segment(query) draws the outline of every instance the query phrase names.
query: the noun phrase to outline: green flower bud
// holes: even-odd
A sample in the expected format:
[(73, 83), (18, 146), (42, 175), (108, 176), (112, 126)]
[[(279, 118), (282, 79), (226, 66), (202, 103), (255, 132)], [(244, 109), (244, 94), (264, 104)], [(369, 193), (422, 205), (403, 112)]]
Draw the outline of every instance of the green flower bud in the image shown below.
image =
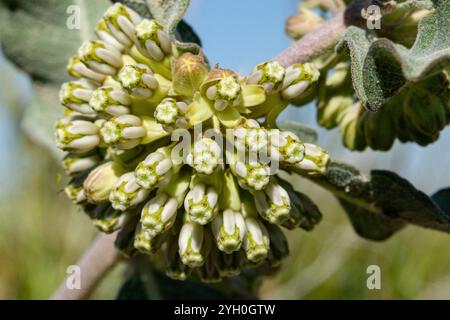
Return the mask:
[(262, 86), (268, 92), (278, 89), (282, 82), (284, 78), (285, 73), (285, 69), (276, 61), (270, 61), (258, 65), (253, 71), (251, 75), (248, 77), (247, 82), (249, 84), (258, 84)]
[(122, 62), (121, 53), (113, 46), (103, 41), (99, 40), (85, 41), (82, 46), (79, 48), (78, 53), (80, 60), (87, 66), (93, 70), (99, 73), (107, 75), (115, 75), (118, 69), (122, 67)]
[(244, 239), (243, 245), (244, 251), (245, 249), (247, 259), (252, 262), (257, 263), (265, 259), (268, 254), (270, 249), (269, 244), (270, 246), (269, 236), (267, 230), (263, 224), (257, 219), (251, 217), (245, 218), (246, 228), (246, 235)]
[(318, 28), (324, 21), (324, 19), (313, 11), (309, 9), (306, 6), (302, 5), (300, 7), (300, 12), (292, 16), (287, 19), (285, 28), (288, 35), (294, 39), (298, 39), (302, 37), (308, 33)]
[(216, 68), (211, 70), (207, 78), (201, 87), (202, 92), (204, 92), (207, 98), (214, 103), (214, 108), (218, 111), (222, 111), (229, 106), (237, 106), (241, 101), (241, 86), (238, 78), (236, 74), (229, 70), (225, 69), (220, 69)]
[(304, 171), (308, 174), (311, 175), (324, 174), (327, 168), (328, 163), (330, 158), (328, 153), (321, 148), (313, 144), (305, 143), (305, 155), (302, 161), (295, 164), (296, 167)]
[(100, 163), (101, 159), (98, 154), (87, 155), (71, 154), (67, 154), (62, 161), (62, 165), (64, 169), (68, 175), (72, 175), (86, 170), (90, 169)]
[(263, 218), (271, 223), (276, 224), (280, 224), (284, 222), (289, 216), (291, 209), (290, 199), (288, 193), (279, 185), (271, 181), (263, 191), (258, 191), (254, 193), (255, 199), (256, 208), (259, 213)]
[(127, 47), (131, 47), (133, 43), (135, 27), (141, 20), (140, 16), (136, 12), (120, 3), (116, 3), (108, 9), (105, 14), (103, 18), (112, 36), (124, 46)]
[(192, 167), (199, 173), (210, 175), (215, 169), (221, 162), (221, 155), (222, 153), (220, 147), (214, 140), (207, 138), (201, 138), (195, 142), (192, 151), (186, 159), (186, 162)]
[(162, 181), (170, 178), (171, 176), (173, 164), (172, 160), (165, 154), (159, 151), (156, 151), (147, 156), (145, 160), (139, 163), (135, 170), (135, 174), (138, 184), (147, 189), (152, 189), (158, 185)]
[(343, 138), (343, 144), (348, 148), (354, 150), (362, 150), (366, 147), (366, 143), (364, 134), (362, 116), (365, 111), (363, 107), (357, 102), (346, 108), (340, 113), (338, 117), (339, 127), (341, 134)]
[(149, 193), (149, 190), (142, 188), (137, 182), (134, 172), (129, 172), (122, 175), (114, 184), (109, 196), (109, 200), (111, 203), (114, 209), (124, 211), (131, 207), (133, 207), (145, 200)]
[(125, 217), (125, 215), (120, 211), (113, 209), (111, 205), (107, 204), (99, 204), (94, 211), (94, 217), (93, 222), (94, 226), (98, 228), (101, 231), (107, 233), (111, 233), (117, 230), (121, 227)]
[(146, 134), (146, 130), (142, 124), (142, 122), (140, 118), (136, 116), (128, 114), (112, 118), (102, 124), (100, 130), (100, 134), (104, 142), (108, 145), (113, 146), (119, 149), (131, 149), (135, 147), (140, 144), (141, 140)]
[(177, 198), (169, 197), (166, 193), (162, 192), (147, 202), (142, 210), (141, 217), (141, 222), (151, 237), (154, 237), (162, 233), (170, 228), (173, 224), (175, 220), (178, 207), (178, 203)]
[(265, 164), (250, 160), (247, 164), (241, 161), (236, 162), (234, 170), (238, 178), (239, 183), (242, 188), (248, 188), (256, 190), (260, 190), (267, 186), (270, 180), (270, 176), (271, 174), (269, 166)]
[(86, 201), (86, 197), (85, 193), (83, 189), (83, 185), (75, 182), (71, 183), (68, 183), (70, 184), (65, 187), (64, 191), (69, 199), (74, 203), (76, 204), (80, 204)]
[(158, 87), (158, 82), (151, 70), (148, 66), (141, 64), (136, 65), (127, 65), (122, 68), (118, 75), (118, 78), (123, 88), (131, 95), (143, 98), (150, 98)]
[(98, 128), (95, 124), (82, 118), (78, 117), (69, 116), (59, 120), (56, 124), (56, 143), (57, 147), (65, 151), (76, 153), (82, 153), (87, 152), (97, 147), (100, 141), (98, 134)]
[(212, 221), (212, 231), (214, 236), (217, 243), (218, 248), (222, 251), (228, 253), (239, 250), (242, 244), (242, 242), (245, 236), (245, 222), (243, 216), (238, 212), (228, 209), (227, 209), (217, 215), (217, 217)]
[(202, 225), (206, 224), (212, 220), (216, 216), (218, 209), (217, 205), (218, 203), (218, 194), (216, 189), (211, 186), (207, 186), (202, 183), (198, 183), (188, 192), (185, 198), (184, 203), (184, 207), (191, 220)]
[(303, 64), (296, 64), (289, 66), (286, 70), (285, 76), (281, 88), (281, 95), (284, 99), (288, 101), (293, 100), (297, 98), (303, 93), (314, 83), (318, 81), (320, 74), (318, 70), (313, 64), (309, 63)]
[(171, 53), (172, 48), (172, 44), (168, 34), (164, 31), (164, 27), (160, 24), (154, 20), (143, 19), (136, 27), (135, 32), (135, 36), (136, 40), (135, 43), (137, 48), (141, 54), (154, 60), (159, 61), (163, 60), (165, 56)]
[(117, 180), (123, 173), (123, 168), (115, 162), (110, 161), (103, 164), (99, 166), (90, 172), (83, 184), (84, 190), (89, 203), (99, 203), (108, 200), (109, 196), (114, 184)]
[(94, 83), (86, 79), (79, 79), (81, 80), (67, 82), (62, 85), (59, 94), (60, 103), (64, 106), (74, 111), (84, 114), (91, 115), (96, 114), (88, 104), (92, 94), (96, 87)]
[(89, 102), (90, 107), (97, 112), (102, 113), (113, 116), (118, 116), (127, 114), (130, 112), (129, 107), (131, 104), (131, 100), (127, 93), (121, 88), (117, 88), (110, 86), (103, 86), (94, 91), (93, 92)]
[(275, 147), (280, 156), (278, 160), (293, 164), (300, 162), (304, 159), (305, 151), (305, 147), (298, 137), (293, 133), (288, 131), (270, 130), (271, 145)]
[(147, 229), (141, 225), (138, 225), (134, 239), (133, 246), (141, 252), (148, 254), (152, 254), (156, 252), (167, 239), (167, 235), (165, 234), (158, 235), (154, 237), (153, 232)]
[(186, 265), (193, 268), (203, 265), (205, 258), (201, 251), (203, 246), (204, 233), (203, 226), (193, 222), (186, 222), (182, 227), (179, 234), (179, 238), (178, 242), (179, 248), (179, 252), (182, 262)]
[(182, 95), (186, 97), (191, 97), (199, 90), (200, 86), (205, 79), (208, 73), (208, 68), (206, 64), (202, 55), (195, 55), (191, 53), (184, 53), (175, 60), (173, 68), (173, 90), (178, 94)]
[(184, 116), (188, 106), (185, 102), (179, 101), (178, 102), (172, 98), (165, 98), (158, 104), (154, 112), (154, 116), (158, 123), (162, 124), (166, 131), (170, 131), (176, 128), (187, 128), (188, 124), (186, 119)]
[(233, 131), (234, 136), (237, 138), (236, 145), (237, 149), (241, 149), (245, 146), (250, 152), (256, 152), (268, 149), (268, 133), (265, 128), (261, 128), (259, 124), (256, 120), (252, 119), (247, 119), (244, 124)]

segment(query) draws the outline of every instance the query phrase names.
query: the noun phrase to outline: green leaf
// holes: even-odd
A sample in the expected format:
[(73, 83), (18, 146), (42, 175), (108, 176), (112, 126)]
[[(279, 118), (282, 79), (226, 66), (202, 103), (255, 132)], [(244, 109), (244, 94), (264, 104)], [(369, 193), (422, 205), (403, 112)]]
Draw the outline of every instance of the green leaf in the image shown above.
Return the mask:
[[(86, 0), (46, 0), (34, 1), (31, 5), (30, 1), (22, 0), (11, 1), (5, 0), (0, 0), (0, 37), (3, 49), (7, 58), (35, 79), (59, 83), (68, 78), (66, 67), (69, 57), (75, 53), (83, 41), (93, 38), (95, 25), (109, 5), (109, 1), (105, 0), (90, 1)], [(70, 14), (67, 13), (67, 8), (72, 5), (77, 5), (80, 9), (80, 29), (70, 30), (66, 24)]]
[(316, 130), (304, 124), (292, 121), (279, 121), (281, 122), (277, 122), (277, 127), (282, 130), (289, 131), (290, 131), (297, 135), (300, 139), (302, 141), (306, 143), (314, 143), (317, 141), (318, 137)]
[(190, 26), (181, 19), (183, 17), (189, 5), (190, 0), (113, 0), (113, 2), (120, 2), (128, 6), (146, 18), (152, 18), (165, 25), (167, 31), (175, 42), (177, 48), (181, 51), (187, 51), (195, 53), (198, 53), (201, 45), (199, 38)]
[[(321, 177), (308, 177), (313, 181), (335, 194), (338, 198), (343, 200), (344, 207), (347, 211), (357, 230), (361, 235), (369, 239), (385, 239), (407, 223), (450, 233), (450, 214), (441, 210), (426, 194), (418, 190), (406, 180), (392, 172), (381, 170), (372, 170), (368, 176), (361, 174), (355, 167), (336, 162), (331, 162), (325, 175)], [(377, 224), (374, 230), (367, 229), (368, 224)], [(374, 219), (372, 215), (379, 215), (381, 218)]]
[(432, 198), (435, 202), (441, 209), (444, 212), (448, 215), (450, 215), (450, 188), (446, 188), (440, 190), (433, 195)]
[(364, 106), (369, 110), (376, 111), (391, 97), (410, 82), (416, 82), (441, 70), (450, 64), (450, 6), (450, 0), (432, 0), (436, 11), (421, 20), (418, 27), (418, 34), (414, 45), (409, 49), (384, 38), (375, 38), (365, 30), (354, 26), (348, 28), (345, 35), (335, 49), (339, 52), (348, 52), (351, 59), (353, 87)]

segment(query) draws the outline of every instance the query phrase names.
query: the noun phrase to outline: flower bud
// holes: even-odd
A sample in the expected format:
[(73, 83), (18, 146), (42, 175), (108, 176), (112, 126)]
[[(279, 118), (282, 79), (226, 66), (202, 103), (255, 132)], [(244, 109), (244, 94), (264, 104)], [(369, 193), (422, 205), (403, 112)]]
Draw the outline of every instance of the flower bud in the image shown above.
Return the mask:
[(63, 150), (75, 153), (83, 153), (92, 150), (99, 144), (100, 140), (98, 134), (98, 127), (92, 122), (85, 120), (79, 120), (80, 118), (68, 116), (60, 120), (56, 123), (56, 141), (57, 147)]
[(158, 82), (152, 72), (150, 68), (142, 64), (136, 65), (127, 65), (122, 68), (118, 75), (118, 79), (125, 90), (131, 95), (143, 98), (150, 98), (153, 94), (154, 90), (158, 88)]
[(110, 86), (104, 86), (97, 89), (93, 92), (89, 102), (90, 107), (97, 112), (107, 114), (113, 116), (117, 116), (124, 115), (129, 113), (129, 107), (131, 104), (131, 100), (127, 93), (122, 88), (118, 88)]
[(84, 202), (86, 199), (86, 195), (83, 189), (83, 185), (75, 182), (71, 183), (70, 183), (65, 187), (64, 191), (69, 199), (75, 204), (79, 204)]
[(141, 222), (143, 226), (147, 229), (150, 236), (154, 237), (157, 235), (162, 233), (170, 228), (173, 224), (175, 220), (178, 207), (178, 201), (174, 197), (169, 197), (166, 193), (162, 192), (157, 195), (148, 202), (147, 202), (142, 210), (141, 217)]
[(285, 76), (281, 88), (281, 95), (284, 99), (289, 101), (297, 98), (298, 97), (309, 88), (311, 84), (317, 82), (319, 78), (320, 73), (314, 65), (310, 63), (303, 64), (296, 64), (289, 66), (286, 70)]
[(172, 237), (167, 243), (165, 250), (166, 268), (166, 275), (170, 278), (175, 280), (179, 280), (183, 281), (186, 280), (191, 270), (184, 264), (182, 262), (178, 252), (178, 244), (175, 237)]
[(246, 260), (245, 256), (245, 252), (242, 250), (232, 252), (231, 254), (221, 252), (223, 253), (220, 254), (219, 272), (222, 277), (227, 277), (239, 275), (241, 268)]
[(113, 46), (103, 41), (99, 40), (85, 41), (82, 46), (79, 48), (78, 53), (80, 60), (85, 63), (86, 66), (99, 73), (106, 75), (115, 75), (118, 69), (122, 67), (122, 62), (121, 53)]
[(172, 130), (175, 128), (186, 128), (188, 125), (184, 115), (188, 106), (185, 102), (179, 101), (178, 102), (172, 98), (165, 98), (158, 104), (155, 110), (154, 115), (155, 119), (168, 131)]
[(266, 226), (269, 235), (270, 241), (270, 249), (268, 257), (269, 262), (272, 267), (276, 267), (281, 264), (281, 260), (288, 256), (289, 254), (288, 242), (283, 232), (277, 225), (270, 224)]
[(288, 18), (286, 24), (286, 31), (288, 35), (294, 39), (298, 39), (302, 37), (308, 33), (318, 28), (325, 20), (317, 14), (312, 10), (308, 9), (305, 5), (300, 7), (300, 12)]
[(328, 153), (321, 148), (313, 144), (306, 143), (304, 144), (305, 150), (305, 155), (303, 160), (295, 164), (296, 167), (307, 172), (307, 173), (311, 175), (320, 174), (324, 174), (325, 172), (330, 158)]
[(174, 61), (173, 80), (172, 78), (173, 85), (173, 90), (178, 94), (182, 95), (186, 97), (191, 97), (199, 90), (200, 86), (206, 77), (208, 73), (208, 68), (204, 60), (204, 57), (200, 55), (195, 55), (191, 53), (184, 53)]
[(141, 54), (154, 60), (159, 61), (163, 60), (165, 56), (171, 53), (172, 48), (172, 44), (168, 34), (164, 31), (164, 27), (160, 24), (154, 20), (143, 19), (136, 27), (135, 31), (136, 45)]
[(179, 234), (179, 239), (178, 243), (179, 247), (179, 252), (182, 262), (186, 265), (193, 268), (201, 266), (204, 263), (205, 259), (201, 251), (203, 246), (203, 242), (204, 234), (203, 226), (193, 222), (186, 222), (182, 227)]
[(86, 65), (79, 57), (75, 55), (70, 58), (66, 69), (69, 75), (76, 78), (80, 78), (84, 77), (92, 80), (98, 83), (102, 83), (106, 79), (106, 75), (103, 74), (94, 70)]
[(287, 131), (271, 130), (270, 134), (271, 140), (271, 145), (276, 148), (280, 156), (279, 160), (284, 161), (291, 164), (297, 163), (303, 160), (305, 153), (305, 148), (303, 144), (300, 140), (294, 133)]
[(64, 169), (68, 175), (72, 175), (89, 169), (97, 165), (102, 160), (98, 154), (87, 155), (71, 154), (67, 154), (62, 161), (62, 165)]
[(103, 164), (99, 166), (90, 172), (83, 185), (86, 195), (88, 202), (93, 203), (97, 203), (107, 201), (114, 184), (117, 180), (123, 173), (123, 168), (115, 162), (110, 161)]
[(221, 281), (221, 277), (220, 273), (219, 264), (221, 263), (220, 258), (220, 252), (216, 249), (214, 247), (207, 257), (205, 262), (198, 270), (199, 275), (202, 282), (209, 283), (217, 283)]
[(246, 230), (246, 235), (244, 239), (243, 245), (244, 251), (245, 249), (247, 259), (252, 262), (257, 263), (261, 261), (266, 258), (268, 254), (270, 249), (269, 245), (270, 243), (268, 234), (267, 230), (263, 224), (257, 219), (251, 217), (245, 218)]
[(139, 224), (134, 238), (133, 246), (141, 252), (148, 254), (152, 254), (156, 252), (167, 238), (167, 235), (165, 234), (158, 235), (154, 237), (153, 232)]
[(278, 89), (282, 82), (284, 78), (285, 73), (285, 69), (276, 61), (270, 61), (261, 64), (256, 67), (248, 78), (247, 81), (248, 84), (258, 84), (264, 87), (267, 93), (268, 92)]
[(268, 149), (268, 133), (265, 128), (261, 128), (259, 124), (256, 120), (252, 119), (247, 119), (245, 124), (232, 131), (234, 135), (237, 139), (236, 144), (236, 148), (240, 148), (244, 146), (251, 152), (256, 152)]
[(243, 216), (238, 212), (228, 209), (227, 209), (217, 215), (217, 217), (212, 221), (212, 231), (214, 236), (217, 243), (218, 248), (222, 251), (228, 253), (239, 250), (241, 246), (243, 240), (245, 236), (245, 222)]
[(218, 194), (215, 188), (211, 186), (207, 186), (201, 183), (198, 183), (188, 192), (185, 198), (184, 203), (184, 207), (191, 220), (202, 225), (206, 224), (212, 220), (216, 215), (218, 210), (217, 206), (218, 202)]
[(208, 99), (214, 103), (214, 106), (217, 111), (222, 111), (229, 106), (235, 106), (240, 103), (241, 93), (241, 86), (238, 77), (230, 70), (214, 68), (209, 74), (208, 77), (202, 85), (201, 87), (202, 91), (205, 90), (205, 94)]
[(94, 112), (88, 103), (90, 99), (92, 94), (96, 87), (95, 84), (88, 80), (84, 79), (79, 79), (81, 80), (67, 82), (62, 85), (59, 94), (60, 103), (64, 106), (74, 111), (84, 114), (90, 115), (94, 114)]
[(108, 9), (105, 14), (103, 18), (112, 36), (124, 46), (127, 47), (131, 47), (133, 43), (135, 27), (141, 20), (140, 16), (136, 12), (120, 3), (116, 3)]
[(170, 178), (172, 170), (173, 164), (171, 159), (165, 154), (159, 151), (155, 151), (146, 157), (146, 159), (138, 164), (135, 170), (135, 174), (138, 184), (147, 189), (152, 189), (165, 179)]
[(113, 36), (108, 27), (104, 19), (102, 19), (104, 18), (100, 19), (96, 25), (95, 30), (97, 36), (103, 41), (115, 47), (118, 51), (122, 52), (127, 48), (122, 44)]
[(259, 190), (263, 189), (269, 182), (271, 173), (268, 165), (254, 161), (250, 160), (247, 164), (239, 160), (235, 165), (235, 171), (239, 182), (241, 186), (252, 189)]
[(94, 226), (98, 228), (101, 231), (107, 233), (111, 233), (120, 228), (124, 219), (125, 215), (120, 211), (114, 209), (108, 204), (99, 204), (94, 211), (94, 217), (93, 222)]
[(149, 190), (143, 189), (137, 182), (135, 177), (134, 172), (129, 172), (122, 175), (114, 184), (109, 196), (109, 200), (111, 203), (114, 209), (124, 211), (131, 207), (133, 207), (138, 204), (145, 200), (149, 193)]
[(121, 149), (131, 149), (135, 147), (140, 144), (141, 140), (146, 134), (146, 129), (142, 126), (142, 122), (140, 118), (136, 116), (127, 114), (121, 116), (115, 117), (103, 123), (100, 129), (100, 134), (104, 142), (109, 145)]
[(254, 193), (255, 198), (255, 202), (258, 213), (266, 220), (273, 224), (280, 224), (284, 222), (289, 216), (291, 209), (290, 199), (288, 193), (278, 184), (271, 181), (263, 191), (258, 191)]
[(199, 173), (206, 174), (208, 175), (212, 173), (221, 161), (221, 150), (219, 145), (213, 140), (209, 138), (201, 138), (195, 142), (192, 151), (188, 156), (186, 160), (188, 164), (192, 167)]

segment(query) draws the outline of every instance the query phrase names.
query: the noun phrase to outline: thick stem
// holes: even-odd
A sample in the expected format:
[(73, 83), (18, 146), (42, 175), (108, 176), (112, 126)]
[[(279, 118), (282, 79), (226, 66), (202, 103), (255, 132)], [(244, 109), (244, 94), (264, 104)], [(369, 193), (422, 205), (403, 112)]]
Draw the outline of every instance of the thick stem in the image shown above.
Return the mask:
[(115, 248), (114, 243), (117, 233), (117, 232), (110, 234), (99, 234), (77, 263), (76, 265), (80, 268), (80, 273), (81, 285), (79, 289), (72, 289), (67, 285), (70, 280), (71, 274), (66, 278), (55, 293), (51, 297), (52, 300), (79, 300), (88, 298), (98, 284), (107, 273), (120, 259), (121, 255), (119, 251)]

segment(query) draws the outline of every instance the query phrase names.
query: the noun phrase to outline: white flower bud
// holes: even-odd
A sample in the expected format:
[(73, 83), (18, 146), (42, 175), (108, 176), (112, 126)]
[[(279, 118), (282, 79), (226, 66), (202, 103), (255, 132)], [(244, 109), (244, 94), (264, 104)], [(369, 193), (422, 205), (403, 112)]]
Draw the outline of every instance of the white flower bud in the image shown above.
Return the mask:
[(109, 195), (109, 199), (114, 209), (124, 211), (131, 207), (135, 206), (145, 200), (149, 193), (149, 190), (143, 189), (137, 182), (133, 172), (129, 172), (124, 174), (115, 182), (111, 191)]
[(88, 103), (90, 99), (92, 94), (96, 87), (94, 83), (86, 79), (79, 79), (81, 80), (67, 82), (62, 85), (59, 94), (60, 103), (64, 106), (74, 111), (84, 114), (91, 115), (95, 113)]
[(279, 160), (287, 162), (291, 164), (298, 163), (304, 159), (305, 151), (305, 147), (298, 137), (294, 133), (286, 131), (274, 130), (270, 130), (270, 141), (272, 146), (276, 148), (280, 156)]
[(239, 148), (246, 146), (250, 152), (258, 152), (262, 150), (267, 150), (268, 146), (268, 133), (266, 129), (260, 127), (259, 123), (255, 120), (251, 119), (247, 119), (244, 125), (232, 131), (237, 140), (235, 145)]
[(106, 78), (106, 75), (103, 74), (94, 70), (86, 65), (79, 57), (75, 55), (70, 58), (66, 69), (67, 69), (68, 74), (76, 78), (80, 78), (84, 77), (92, 80), (98, 83), (102, 83)]
[(146, 159), (138, 164), (135, 170), (135, 174), (138, 184), (147, 189), (151, 189), (155, 187), (162, 181), (168, 179), (171, 175), (171, 171), (173, 164), (170, 158), (160, 152), (156, 151), (146, 157)]
[(243, 217), (240, 212), (236, 212), (229, 209), (227, 209), (217, 215), (217, 217), (212, 221), (212, 230), (217, 243), (218, 248), (222, 251), (228, 253), (239, 250), (241, 246), (243, 240), (245, 236), (245, 222)]
[(125, 90), (131, 95), (143, 98), (150, 98), (153, 94), (154, 90), (158, 88), (159, 85), (157, 80), (154, 76), (150, 68), (142, 64), (136, 65), (127, 65), (122, 68), (118, 75), (118, 79)]
[(92, 155), (88, 155), (68, 154), (62, 161), (62, 165), (67, 174), (72, 175), (89, 169), (97, 165), (101, 160), (100, 156), (96, 154)]
[(237, 161), (235, 165), (235, 171), (239, 182), (242, 187), (247, 188), (258, 190), (262, 189), (269, 183), (270, 179), (271, 172), (269, 166), (265, 164), (250, 160), (247, 164), (241, 161)]
[(271, 61), (260, 64), (256, 67), (248, 78), (247, 81), (248, 84), (258, 84), (264, 87), (264, 89), (268, 92), (272, 91), (277, 89), (282, 82), (284, 78), (285, 73), (285, 69), (276, 61)]
[(161, 245), (163, 240), (161, 235), (153, 236), (153, 232), (146, 228), (141, 225), (140, 224), (137, 228), (133, 244), (135, 248), (144, 253), (150, 254), (154, 253), (159, 249)]
[(124, 115), (113, 118), (103, 123), (100, 129), (100, 133), (103, 140), (107, 144), (113, 146), (119, 149), (131, 149), (135, 147), (140, 144), (141, 139), (146, 135), (146, 129), (142, 126), (142, 122), (139, 117), (133, 115)]
[(259, 262), (266, 258), (268, 254), (270, 249), (270, 245), (269, 236), (267, 230), (263, 224), (257, 219), (251, 217), (245, 218), (246, 230), (246, 235), (244, 239), (243, 246), (246, 253), (247, 259), (255, 263)]
[(216, 84), (209, 87), (206, 91), (206, 95), (208, 99), (214, 101), (214, 106), (216, 110), (220, 111), (224, 110), (227, 106), (231, 105), (235, 105), (239, 101), (241, 90), (241, 86), (238, 79), (236, 75), (230, 75), (224, 77)]
[(93, 92), (89, 102), (90, 107), (97, 112), (101, 113), (105, 113), (109, 115), (116, 116), (124, 115), (129, 113), (129, 107), (131, 104), (131, 100), (126, 91), (121, 88), (118, 88), (110, 86), (104, 86), (97, 89)]
[(195, 142), (192, 151), (188, 156), (186, 160), (189, 165), (194, 168), (197, 172), (208, 175), (212, 173), (221, 161), (221, 151), (220, 147), (214, 140), (207, 138), (201, 138)]
[(92, 122), (85, 120), (79, 120), (70, 116), (59, 120), (56, 124), (56, 143), (57, 147), (63, 150), (76, 153), (83, 153), (92, 150), (99, 144), (98, 127)]
[(102, 74), (109, 75), (115, 75), (118, 69), (122, 67), (122, 62), (121, 53), (113, 46), (103, 41), (99, 40), (93, 40), (84, 42), (78, 51), (78, 55), (81, 61), (85, 63), (91, 69)]
[(211, 186), (208, 187), (201, 183), (197, 183), (188, 193), (185, 198), (184, 205), (186, 212), (191, 220), (202, 225), (203, 225), (211, 221), (217, 214), (218, 194), (215, 188)]
[(81, 185), (69, 184), (69, 185), (65, 187), (64, 191), (69, 199), (75, 204), (79, 204), (85, 201), (86, 200), (86, 196), (81, 183)]
[(114, 209), (108, 204), (98, 204), (94, 212), (93, 225), (103, 232), (107, 233), (111, 233), (116, 230), (120, 228), (124, 220), (125, 216), (122, 212)]
[(178, 203), (176, 198), (171, 198), (165, 193), (160, 193), (146, 203), (142, 211), (141, 216), (141, 222), (151, 237), (155, 237), (157, 235), (162, 233), (170, 228), (173, 224), (175, 220), (178, 207)]
[(259, 191), (254, 193), (255, 198), (255, 202), (258, 213), (266, 220), (274, 224), (280, 224), (286, 220), (289, 216), (291, 210), (290, 199), (288, 193), (279, 185), (271, 181), (263, 191)]
[(108, 9), (104, 15), (104, 20), (110, 32), (116, 40), (126, 47), (131, 47), (133, 43), (135, 27), (141, 20), (140, 16), (136, 12), (120, 3), (116, 3)]
[(181, 101), (177, 102), (174, 98), (165, 98), (158, 104), (154, 112), (154, 116), (158, 123), (162, 124), (165, 129), (169, 131), (175, 128), (187, 128), (187, 121), (184, 116), (187, 108), (188, 107), (186, 103)]
[(121, 43), (113, 36), (106, 23), (104, 19), (102, 19), (104, 18), (100, 19), (96, 25), (95, 30), (97, 36), (103, 41), (113, 46), (118, 50), (121, 52), (125, 51), (126, 47)]
[(311, 84), (318, 81), (320, 73), (314, 65), (310, 63), (306, 63), (304, 64), (296, 64), (289, 66), (286, 70), (285, 76), (282, 85), (281, 90), (281, 94), (284, 99), (289, 100), (295, 99), (308, 89)]
[(167, 55), (171, 53), (172, 48), (172, 44), (168, 35), (164, 30), (163, 26), (154, 20), (143, 19), (136, 27), (135, 32), (136, 42), (136, 46), (141, 53), (145, 56), (157, 61), (161, 61)]
[(295, 164), (296, 167), (301, 169), (312, 175), (317, 174), (322, 174), (326, 171), (327, 165), (329, 161), (329, 154), (321, 148), (313, 144), (305, 143), (305, 155), (303, 160)]
[(204, 263), (205, 259), (201, 251), (203, 246), (204, 234), (203, 226), (192, 222), (186, 222), (182, 227), (179, 234), (179, 239), (178, 243), (179, 247), (179, 252), (182, 262), (186, 265), (193, 268), (201, 266)]

